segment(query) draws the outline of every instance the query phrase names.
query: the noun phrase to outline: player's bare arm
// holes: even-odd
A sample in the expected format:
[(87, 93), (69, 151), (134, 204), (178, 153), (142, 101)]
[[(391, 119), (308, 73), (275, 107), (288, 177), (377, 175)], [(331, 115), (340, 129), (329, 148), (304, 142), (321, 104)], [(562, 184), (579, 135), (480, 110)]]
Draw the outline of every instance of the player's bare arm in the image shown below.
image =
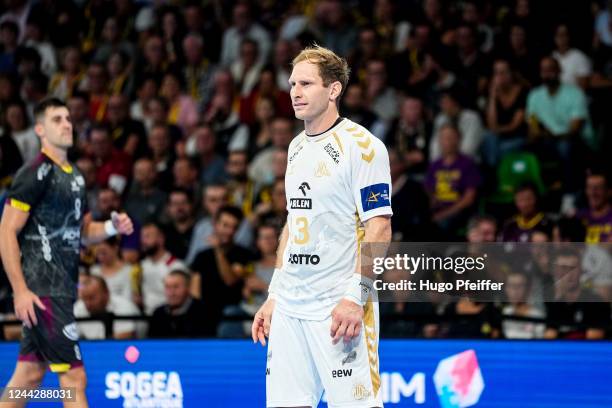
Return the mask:
[[(362, 306), (345, 297), (338, 304), (332, 311), (331, 315), (332, 319), (332, 324), (330, 334), (332, 338), (332, 342), (336, 345), (342, 338), (346, 343), (360, 334), (364, 312)], [(390, 217), (386, 216), (377, 216), (370, 219), (365, 222), (365, 231), (364, 242), (373, 243), (389, 243), (391, 239), (391, 224)], [(357, 264), (356, 271), (360, 274), (369, 268), (362, 268), (360, 255), (357, 259)], [(371, 279), (373, 277), (367, 276)]]
[(0, 226), (0, 252), (3, 264), (5, 269), (14, 293), (14, 305), (16, 317), (22, 320), (29, 328), (37, 324), (36, 314), (34, 308), (34, 304), (45, 311), (45, 307), (37, 295), (30, 291), (26, 284), (23, 273), (20, 258), (20, 251), (17, 237), (19, 233), (25, 225), (29, 217), (29, 213), (13, 207), (10, 205), (5, 205)]
[[(261, 307), (255, 315), (252, 325), (252, 339), (255, 344), (258, 340), (262, 346), (266, 346), (266, 339), (269, 335), (271, 319), (275, 304), (275, 300), (272, 291), (271, 296), (267, 300)], [(277, 275), (280, 271), (282, 267), (283, 255), (288, 239), (288, 234), (289, 234), (287, 225), (285, 224), (280, 236), (277, 254), (276, 268), (274, 272), (273, 280), (274, 282), (274, 278), (279, 279)], [(273, 290), (271, 282), (269, 291)]]
[(82, 240), (88, 244), (95, 244), (117, 234), (126, 235), (130, 235), (133, 231), (133, 223), (127, 214), (123, 213), (113, 213), (111, 219), (104, 222), (99, 222), (93, 221), (91, 214), (87, 214), (84, 218), (82, 230)]

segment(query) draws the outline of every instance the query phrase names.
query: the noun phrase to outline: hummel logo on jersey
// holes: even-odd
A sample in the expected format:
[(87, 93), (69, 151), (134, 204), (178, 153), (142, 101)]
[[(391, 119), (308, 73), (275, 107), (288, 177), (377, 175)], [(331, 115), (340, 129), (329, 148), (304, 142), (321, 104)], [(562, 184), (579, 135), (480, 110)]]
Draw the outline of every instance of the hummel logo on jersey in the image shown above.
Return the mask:
[(319, 163), (314, 175), (316, 176), (314, 177), (322, 177), (329, 176), (331, 175), (324, 161), (319, 162)]
[(307, 195), (306, 192), (306, 190), (310, 190), (311, 189), (308, 183), (307, 182), (303, 182), (298, 188), (302, 193), (305, 197)]
[(48, 174), (52, 167), (49, 163), (44, 163), (38, 168), (37, 175), (37, 179), (40, 181), (42, 181), (44, 177)]

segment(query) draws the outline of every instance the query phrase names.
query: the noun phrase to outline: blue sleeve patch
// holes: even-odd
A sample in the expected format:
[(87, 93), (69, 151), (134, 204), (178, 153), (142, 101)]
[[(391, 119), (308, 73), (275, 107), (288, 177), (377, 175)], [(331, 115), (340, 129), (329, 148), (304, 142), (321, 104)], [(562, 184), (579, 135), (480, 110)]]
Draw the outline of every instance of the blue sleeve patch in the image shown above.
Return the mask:
[(362, 207), (364, 212), (378, 208), (383, 207), (390, 206), (389, 190), (389, 185), (386, 183), (380, 183), (365, 187), (360, 190)]

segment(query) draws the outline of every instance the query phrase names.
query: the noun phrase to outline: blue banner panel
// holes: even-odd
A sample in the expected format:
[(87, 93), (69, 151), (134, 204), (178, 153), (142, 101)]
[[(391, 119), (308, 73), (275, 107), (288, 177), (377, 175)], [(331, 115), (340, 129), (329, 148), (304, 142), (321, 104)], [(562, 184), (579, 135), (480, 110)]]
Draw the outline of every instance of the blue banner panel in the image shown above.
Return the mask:
[[(386, 407), (459, 407), (514, 408), (518, 406), (542, 408), (612, 407), (610, 372), (612, 368), (612, 343), (604, 342), (433, 340), (383, 340), (380, 345), (380, 360), (383, 400)], [(265, 407), (265, 349), (248, 341), (199, 340), (195, 341), (149, 341), (117, 341), (83, 342), (82, 347), (88, 378), (88, 396), (91, 407)], [(0, 386), (5, 386), (15, 365), (18, 348), (17, 343), (0, 343)], [(43, 384), (47, 387), (58, 387), (57, 377), (49, 372)], [(52, 407), (60, 404), (35, 402), (36, 407)]]

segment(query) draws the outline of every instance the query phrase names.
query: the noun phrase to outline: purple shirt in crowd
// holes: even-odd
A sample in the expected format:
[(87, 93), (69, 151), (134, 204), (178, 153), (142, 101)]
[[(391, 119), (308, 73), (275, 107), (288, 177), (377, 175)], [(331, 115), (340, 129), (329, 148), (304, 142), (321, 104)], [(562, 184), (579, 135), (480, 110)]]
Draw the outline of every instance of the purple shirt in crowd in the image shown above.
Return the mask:
[(438, 211), (449, 207), (460, 200), (465, 191), (471, 188), (476, 188), (480, 185), (481, 179), (477, 166), (470, 158), (464, 155), (460, 154), (452, 164), (446, 164), (443, 159), (438, 159), (431, 164), (428, 169), (425, 181), (425, 186), (427, 190), (434, 199), (433, 210)]
[(586, 237), (585, 242), (590, 243), (609, 242), (612, 231), (612, 208), (610, 208), (608, 212), (602, 216), (598, 217), (593, 217), (591, 209), (585, 209), (578, 211), (577, 218), (581, 220), (586, 229)]

